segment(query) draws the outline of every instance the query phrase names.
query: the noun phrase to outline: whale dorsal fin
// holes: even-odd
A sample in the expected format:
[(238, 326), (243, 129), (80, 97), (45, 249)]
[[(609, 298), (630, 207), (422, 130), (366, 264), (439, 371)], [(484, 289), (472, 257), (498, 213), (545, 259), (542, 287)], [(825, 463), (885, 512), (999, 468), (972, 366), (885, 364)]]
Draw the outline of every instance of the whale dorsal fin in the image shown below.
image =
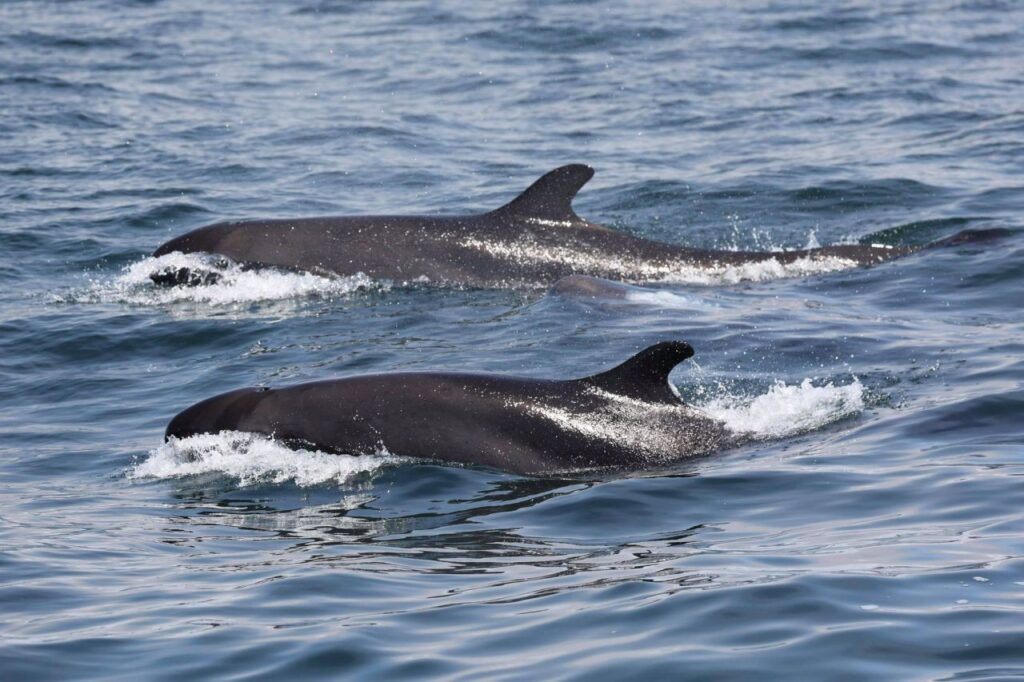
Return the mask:
[(494, 213), (554, 222), (577, 222), (582, 221), (571, 208), (571, 202), (581, 187), (593, 177), (594, 169), (582, 164), (571, 164), (554, 169), (541, 177), (515, 199), (498, 209)]
[(679, 341), (661, 342), (649, 347), (612, 369), (580, 380), (595, 387), (615, 394), (650, 402), (674, 404), (678, 405), (682, 402), (669, 384), (668, 377), (674, 367), (694, 354), (694, 350), (689, 344)]

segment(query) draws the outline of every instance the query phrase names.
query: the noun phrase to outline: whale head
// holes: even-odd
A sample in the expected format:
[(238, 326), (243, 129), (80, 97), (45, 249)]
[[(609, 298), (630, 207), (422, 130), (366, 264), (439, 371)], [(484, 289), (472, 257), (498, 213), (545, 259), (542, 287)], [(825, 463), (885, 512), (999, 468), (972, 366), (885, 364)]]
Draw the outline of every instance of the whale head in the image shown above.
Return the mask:
[(250, 422), (255, 408), (271, 391), (267, 388), (255, 388), (251, 387), (227, 392), (199, 402), (178, 413), (170, 422), (165, 432), (165, 440), (172, 438), (184, 438), (203, 433), (216, 433), (226, 430), (240, 430), (257, 431)]

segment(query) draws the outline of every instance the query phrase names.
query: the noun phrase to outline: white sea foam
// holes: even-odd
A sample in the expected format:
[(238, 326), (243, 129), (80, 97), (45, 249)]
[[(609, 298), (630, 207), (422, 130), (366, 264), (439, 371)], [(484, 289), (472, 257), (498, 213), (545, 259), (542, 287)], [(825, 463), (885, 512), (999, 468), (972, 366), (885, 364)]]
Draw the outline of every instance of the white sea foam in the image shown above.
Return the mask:
[(805, 379), (798, 385), (788, 385), (780, 381), (771, 387), (767, 393), (752, 398), (740, 398), (728, 395), (716, 398), (697, 406), (708, 415), (724, 422), (727, 428), (739, 435), (760, 439), (782, 438), (816, 429), (838, 420), (860, 413), (864, 408), (863, 387), (857, 379), (848, 385), (837, 386), (832, 383), (816, 387), (810, 379)]
[[(362, 290), (387, 290), (389, 285), (362, 274), (346, 277), (328, 277), (302, 272), (291, 272), (267, 268), (247, 271), (236, 264), (223, 261), (204, 254), (184, 254), (176, 252), (159, 257), (148, 257), (126, 267), (119, 276), (110, 279), (93, 281), (85, 297), (97, 301), (150, 305), (189, 302), (223, 305), (269, 301), (311, 296), (329, 297), (349, 295)], [(182, 268), (199, 273), (212, 273), (220, 277), (216, 283), (196, 286), (156, 286), (149, 277), (164, 270), (176, 270)]]
[(147, 458), (131, 467), (127, 473), (129, 479), (170, 479), (210, 473), (217, 473), (236, 478), (242, 486), (268, 482), (277, 483), (293, 481), (300, 486), (310, 486), (328, 483), (344, 483), (360, 475), (370, 473), (402, 460), (383, 451), (377, 455), (336, 455), (313, 450), (291, 449), (269, 438), (255, 434), (227, 431), (216, 434), (201, 434), (182, 439), (172, 439), (150, 452)]

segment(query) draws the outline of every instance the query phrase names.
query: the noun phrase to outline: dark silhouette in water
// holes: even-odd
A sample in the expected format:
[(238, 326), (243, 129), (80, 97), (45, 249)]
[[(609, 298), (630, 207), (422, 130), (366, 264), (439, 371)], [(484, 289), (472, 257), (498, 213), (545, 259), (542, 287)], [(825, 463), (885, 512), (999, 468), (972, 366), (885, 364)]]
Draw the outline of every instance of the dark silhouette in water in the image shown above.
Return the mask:
[(228, 430), (265, 434), (293, 446), (307, 446), (334, 453), (363, 454), (384, 450), (395, 455), (483, 465), (528, 474), (609, 467), (652, 466), (718, 450), (733, 441), (723, 424), (684, 404), (667, 379), (674, 366), (693, 355), (693, 349), (684, 342), (663, 342), (645, 349), (617, 367), (583, 379), (545, 380), (493, 375), (446, 373), (404, 373), (369, 375), (302, 384), (279, 389), (247, 388), (228, 392), (197, 403), (175, 416), (167, 427), (165, 438), (179, 438)]
[[(542, 176), (517, 198), (496, 210), (479, 214), (452, 216), (372, 216), (324, 217), (223, 222), (203, 227), (164, 243), (153, 255), (201, 252), (223, 256), (245, 267), (271, 266), (334, 276), (364, 275), (404, 282), (424, 279), (433, 283), (490, 287), (548, 285), (565, 276), (577, 274), (627, 281), (673, 280), (689, 270), (714, 270), (763, 263), (794, 267), (784, 274), (799, 274), (849, 266), (874, 264), (909, 254), (925, 247), (874, 245), (840, 245), (780, 252), (707, 250), (660, 243), (617, 232), (580, 218), (570, 206), (573, 198), (594, 172), (589, 166), (577, 164), (560, 167)], [(176, 285), (210, 284), (219, 279), (217, 273), (170, 267), (151, 276), (157, 284)], [(988, 236), (992, 233), (967, 230), (934, 245), (957, 244)], [(823, 266), (812, 261), (832, 259)]]

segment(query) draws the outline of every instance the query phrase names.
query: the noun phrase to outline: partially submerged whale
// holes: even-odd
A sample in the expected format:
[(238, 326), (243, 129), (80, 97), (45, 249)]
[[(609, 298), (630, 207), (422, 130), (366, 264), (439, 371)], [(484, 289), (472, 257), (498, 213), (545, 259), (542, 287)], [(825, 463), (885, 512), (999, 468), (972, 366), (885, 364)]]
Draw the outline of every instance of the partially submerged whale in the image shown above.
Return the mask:
[[(363, 216), (257, 220), (211, 224), (165, 242), (153, 254), (158, 257), (176, 252), (213, 254), (247, 267), (275, 267), (333, 276), (365, 275), (400, 282), (427, 281), (438, 284), (490, 287), (547, 286), (564, 276), (579, 274), (630, 282), (689, 281), (717, 273), (729, 280), (755, 279), (769, 276), (798, 275), (882, 262), (917, 251), (924, 247), (852, 244), (791, 251), (724, 251), (691, 248), (653, 241), (614, 231), (578, 217), (570, 205), (574, 197), (595, 172), (588, 166), (573, 163), (548, 172), (508, 204), (490, 212), (455, 216)], [(212, 284), (219, 275), (171, 265), (151, 276), (159, 284)], [(971, 241), (982, 232), (965, 231), (942, 243)]]
[(558, 280), (551, 286), (549, 293), (566, 298), (617, 301), (626, 300), (635, 287), (616, 282), (587, 275), (569, 275)]
[(721, 423), (684, 404), (667, 378), (672, 369), (695, 352), (688, 343), (673, 341), (650, 346), (613, 369), (588, 377), (568, 380), (547, 380), (494, 375), (449, 373), (403, 373), (368, 375), (295, 385), (279, 389), (247, 388), (228, 392), (197, 403), (173, 417), (165, 432), (166, 440), (228, 430), (264, 434), (290, 445), (346, 454), (368, 454), (384, 450), (398, 456), (484, 465), (516, 473), (530, 474), (615, 467), (647, 467), (711, 452), (731, 444), (733, 437)]

